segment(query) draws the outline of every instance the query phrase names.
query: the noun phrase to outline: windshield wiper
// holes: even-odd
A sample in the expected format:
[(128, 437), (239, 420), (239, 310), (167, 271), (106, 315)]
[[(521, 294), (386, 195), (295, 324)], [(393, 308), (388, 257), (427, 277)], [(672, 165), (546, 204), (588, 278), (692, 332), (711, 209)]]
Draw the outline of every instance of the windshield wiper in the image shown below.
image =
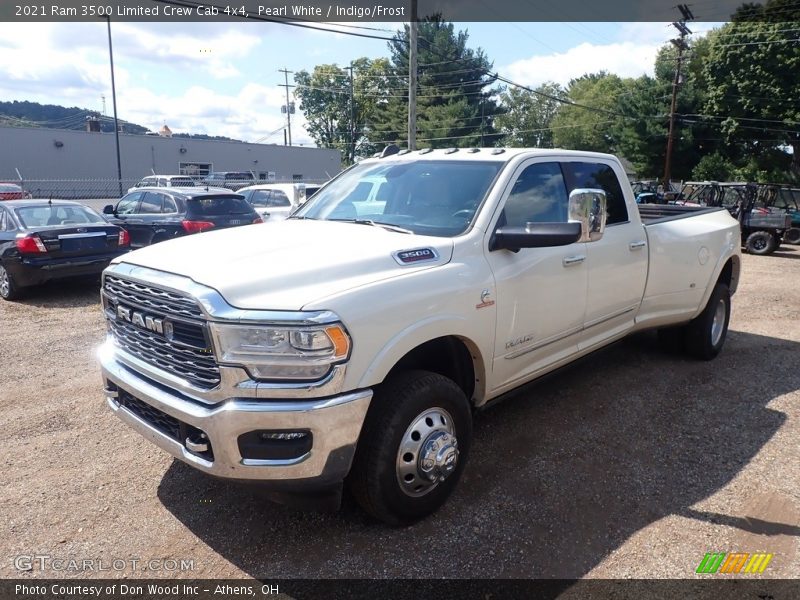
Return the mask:
[(407, 234), (413, 234), (413, 230), (406, 229), (392, 224), (375, 221), (367, 219), (329, 219), (335, 221), (350, 222), (361, 225), (366, 225), (383, 228), (390, 231)]

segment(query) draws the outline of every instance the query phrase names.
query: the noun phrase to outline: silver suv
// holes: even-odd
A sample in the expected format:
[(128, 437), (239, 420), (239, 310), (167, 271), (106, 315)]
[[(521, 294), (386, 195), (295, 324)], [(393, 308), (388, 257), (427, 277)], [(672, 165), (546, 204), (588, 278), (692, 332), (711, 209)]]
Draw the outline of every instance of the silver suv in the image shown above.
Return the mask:
[(132, 187), (128, 189), (128, 194), (139, 188), (146, 187), (195, 187), (195, 182), (191, 177), (184, 175), (151, 175), (143, 178)]

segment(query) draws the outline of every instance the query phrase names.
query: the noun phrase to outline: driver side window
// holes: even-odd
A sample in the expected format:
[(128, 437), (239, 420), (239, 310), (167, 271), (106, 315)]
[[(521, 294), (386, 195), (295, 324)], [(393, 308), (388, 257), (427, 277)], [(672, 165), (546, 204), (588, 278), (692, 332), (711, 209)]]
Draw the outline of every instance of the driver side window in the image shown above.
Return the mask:
[(515, 182), (505, 205), (499, 224), (503, 226), (524, 228), (529, 223), (568, 222), (568, 197), (564, 178), (558, 162), (533, 164), (524, 169)]
[(143, 192), (134, 192), (123, 197), (119, 202), (116, 210), (117, 214), (134, 214), (136, 211), (140, 200), (144, 194)]

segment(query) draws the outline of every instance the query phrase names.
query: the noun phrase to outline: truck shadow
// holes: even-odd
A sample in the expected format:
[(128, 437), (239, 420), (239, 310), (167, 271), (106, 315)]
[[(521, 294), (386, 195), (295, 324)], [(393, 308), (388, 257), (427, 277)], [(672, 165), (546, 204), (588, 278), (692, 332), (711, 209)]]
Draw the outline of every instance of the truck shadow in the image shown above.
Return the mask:
[[(792, 358), (800, 349), (796, 342), (731, 331), (724, 352), (714, 362), (698, 362), (658, 351), (654, 334), (641, 334), (596, 354), (545, 381), (521, 390), (512, 399), (477, 415), (469, 465), (455, 494), (436, 515), (407, 529), (392, 529), (373, 522), (349, 502), (336, 514), (304, 513), (269, 503), (250, 488), (213, 480), (175, 460), (157, 490), (161, 502), (174, 516), (223, 558), (253, 577), (327, 577), (576, 578), (585, 575), (637, 531), (670, 514), (719, 523), (722, 516), (695, 510), (691, 506), (728, 484), (785, 422), (785, 414), (768, 407), (769, 401), (800, 388), (800, 374)], [(791, 527), (790, 535), (800, 535), (799, 527)], [(733, 518), (727, 524), (747, 521)], [(762, 528), (778, 527), (765, 522)]]

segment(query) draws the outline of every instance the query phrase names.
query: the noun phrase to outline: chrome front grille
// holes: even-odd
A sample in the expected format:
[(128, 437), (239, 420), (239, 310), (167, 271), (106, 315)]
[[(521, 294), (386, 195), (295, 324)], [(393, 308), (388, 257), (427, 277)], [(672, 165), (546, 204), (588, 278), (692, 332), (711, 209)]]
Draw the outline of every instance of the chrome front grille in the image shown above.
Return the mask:
[(203, 320), (203, 314), (194, 300), (176, 293), (106, 274), (104, 281), (104, 289), (119, 300), (127, 304), (131, 304), (146, 310), (150, 310), (174, 316), (180, 316), (192, 319)]
[[(150, 365), (175, 376), (198, 388), (209, 389), (216, 387), (220, 381), (220, 372), (209, 343), (209, 338), (200, 309), (191, 298), (158, 288), (106, 274), (104, 281), (104, 307), (109, 325), (109, 330), (118, 346), (124, 351)], [(149, 321), (155, 319), (161, 323), (163, 331), (155, 331), (142, 325), (145, 318)], [(119, 315), (119, 307), (127, 315), (139, 314), (141, 318), (138, 325), (135, 318), (126, 320)]]

